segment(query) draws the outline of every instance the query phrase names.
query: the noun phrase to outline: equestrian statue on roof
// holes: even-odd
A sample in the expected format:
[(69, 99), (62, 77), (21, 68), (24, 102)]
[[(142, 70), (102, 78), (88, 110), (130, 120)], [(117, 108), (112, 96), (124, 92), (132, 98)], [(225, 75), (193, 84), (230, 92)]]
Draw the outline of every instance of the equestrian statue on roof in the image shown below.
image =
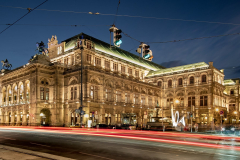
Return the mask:
[(38, 50), (38, 54), (39, 52), (42, 53), (44, 55), (48, 56), (48, 49), (46, 48), (45, 47), (44, 41), (43, 43), (41, 40), (40, 44), (38, 41), (36, 44), (37, 49), (35, 50)]
[[(5, 61), (3, 60), (1, 61), (2, 65), (2, 69), (8, 69), (10, 68), (11, 70), (12, 64), (9, 63), (7, 59)], [(5, 67), (6, 67), (7, 68), (5, 68)]]

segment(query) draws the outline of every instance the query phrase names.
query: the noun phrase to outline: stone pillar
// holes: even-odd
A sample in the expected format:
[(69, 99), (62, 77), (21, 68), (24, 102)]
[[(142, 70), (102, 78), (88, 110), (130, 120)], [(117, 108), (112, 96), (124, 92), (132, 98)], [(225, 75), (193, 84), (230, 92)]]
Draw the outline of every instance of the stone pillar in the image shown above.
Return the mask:
[(84, 116), (83, 114), (83, 124), (87, 126), (88, 120), (89, 120), (90, 112), (90, 107), (88, 102), (88, 106), (84, 108), (85, 114)]
[(111, 125), (115, 125), (116, 124), (115, 119), (116, 109), (117, 108), (113, 107), (111, 115)]
[(70, 127), (68, 126), (72, 125), (71, 121), (72, 113), (68, 108), (67, 113), (67, 119), (66, 126)]
[(9, 116), (7, 111), (5, 114), (5, 124), (9, 125)]
[(4, 122), (4, 115), (1, 109), (0, 114), (0, 124), (1, 126)]
[(27, 115), (25, 111), (23, 111), (23, 112), (22, 116), (23, 114), (22, 121), (22, 126), (27, 126)]
[(137, 120), (138, 126), (142, 126), (142, 112), (141, 114), (142, 109), (140, 109), (138, 115), (137, 116)]
[(99, 122), (100, 124), (104, 123), (105, 115), (104, 108), (103, 110), (103, 105), (100, 105), (99, 117), (97, 118), (99, 118)]
[(20, 117), (21, 115), (19, 109), (16, 114), (17, 114), (17, 118), (16, 125), (19, 126), (21, 122), (20, 121)]
[(11, 125), (13, 126), (15, 122), (14, 120), (15, 118), (15, 114), (14, 116), (13, 112), (11, 112)]

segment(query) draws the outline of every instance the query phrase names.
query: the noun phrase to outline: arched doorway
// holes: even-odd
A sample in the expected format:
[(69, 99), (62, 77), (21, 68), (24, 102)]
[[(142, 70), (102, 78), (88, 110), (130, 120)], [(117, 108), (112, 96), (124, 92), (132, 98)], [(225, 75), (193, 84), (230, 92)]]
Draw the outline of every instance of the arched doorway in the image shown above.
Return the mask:
[(50, 124), (50, 110), (46, 108), (45, 108), (40, 111), (41, 123), (42, 126), (49, 126)]

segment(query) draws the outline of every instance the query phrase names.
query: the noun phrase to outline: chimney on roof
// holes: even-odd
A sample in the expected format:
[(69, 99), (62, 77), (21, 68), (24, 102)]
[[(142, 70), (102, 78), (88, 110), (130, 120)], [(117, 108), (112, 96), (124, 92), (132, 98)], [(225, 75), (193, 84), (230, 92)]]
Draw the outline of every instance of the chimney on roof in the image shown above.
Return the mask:
[(239, 85), (239, 80), (236, 80), (236, 84)]
[(209, 68), (212, 68), (213, 66), (213, 62), (209, 62)]

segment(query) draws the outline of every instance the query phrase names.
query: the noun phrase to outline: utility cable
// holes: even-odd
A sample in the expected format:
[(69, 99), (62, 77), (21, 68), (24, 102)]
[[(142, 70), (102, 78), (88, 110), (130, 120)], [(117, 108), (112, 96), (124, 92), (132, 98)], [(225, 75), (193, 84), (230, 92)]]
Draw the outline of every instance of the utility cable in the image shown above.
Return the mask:
[[(68, 26), (75, 27), (90, 26), (98, 26), (96, 27), (103, 26), (112, 26), (110, 25), (69, 25), (55, 24), (57, 25), (51, 24), (14, 24), (17, 25), (21, 25), (25, 26), (23, 25), (28, 26)], [(0, 24), (1, 25), (13, 25), (11, 24)]]
[[(207, 21), (194, 20), (180, 19), (169, 18), (157, 17), (151, 17), (141, 16), (125, 15), (110, 14), (98, 13), (98, 15), (114, 16), (123, 17), (141, 18), (150, 19), (167, 20), (178, 21), (192, 22), (203, 23), (217, 24), (232, 25), (240, 26), (240, 24), (234, 23), (219, 22)], [(34, 10), (45, 11), (52, 11), (59, 12), (72, 13), (76, 13), (91, 14), (88, 12), (83, 12), (69, 11), (57, 10), (41, 9), (36, 9)], [(18, 7), (8, 6), (0, 5), (0, 7), (16, 8), (21, 9), (27, 9), (29, 8)]]
[(197, 40), (201, 39), (214, 38), (228, 36), (236, 35), (240, 35), (240, 33), (223, 34), (223, 35), (208, 36), (204, 37), (192, 38), (187, 39), (175, 40), (169, 41), (155, 42), (146, 42), (140, 41), (134, 38), (123, 32), (122, 32), (124, 35), (136, 41), (141, 43), (142, 42), (146, 44), (161, 43), (167, 43), (180, 42), (184, 41)]
[(178, 40), (167, 41), (159, 42), (143, 42), (147, 44), (154, 43), (167, 43), (178, 42), (185, 41), (194, 40), (203, 39), (212, 38), (221, 37), (235, 35), (240, 35), (240, 33), (233, 33), (231, 34), (217, 35), (213, 36), (201, 37), (197, 38), (193, 38)]
[(119, 1), (116, 13), (114, 19), (113, 25), (115, 25), (116, 20), (117, 16), (120, 3), (120, 0)]
[(140, 41), (130, 36), (122, 31), (123, 34), (128, 37), (132, 39), (141, 43), (143, 41)]
[(1, 34), (12, 26), (26, 16), (34, 10), (36, 9), (48, 1), (49, 0), (45, 0), (44, 2), (40, 4), (36, 7), (32, 9), (31, 8), (27, 8), (28, 10), (28, 12), (20, 18), (6, 28), (2, 31), (0, 33)]

